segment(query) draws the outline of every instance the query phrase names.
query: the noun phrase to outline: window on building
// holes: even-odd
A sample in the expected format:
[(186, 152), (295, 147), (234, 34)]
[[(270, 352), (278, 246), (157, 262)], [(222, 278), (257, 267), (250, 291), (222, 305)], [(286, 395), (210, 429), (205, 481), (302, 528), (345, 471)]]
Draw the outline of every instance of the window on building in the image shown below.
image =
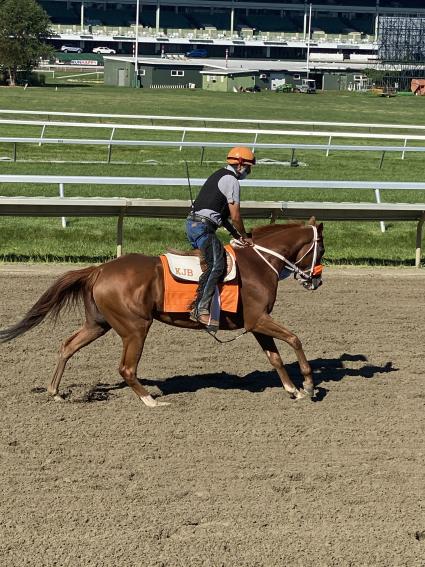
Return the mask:
[(184, 75), (184, 71), (180, 70), (171, 70), (171, 76), (179, 77), (183, 77)]
[(146, 70), (144, 69), (139, 69), (138, 72), (139, 76), (145, 76), (146, 72)]

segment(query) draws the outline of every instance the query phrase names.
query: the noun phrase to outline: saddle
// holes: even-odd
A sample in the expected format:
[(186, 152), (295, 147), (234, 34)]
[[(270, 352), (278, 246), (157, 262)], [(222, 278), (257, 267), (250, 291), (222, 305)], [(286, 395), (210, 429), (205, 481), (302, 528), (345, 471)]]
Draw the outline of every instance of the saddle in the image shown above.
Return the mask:
[[(172, 275), (177, 281), (198, 282), (201, 275), (207, 268), (206, 263), (204, 262), (199, 249), (187, 252), (173, 249), (169, 249), (165, 255), (167, 259), (169, 268)], [(234, 280), (237, 276), (236, 263), (234, 252), (230, 246), (225, 247), (227, 265), (226, 274), (222, 281), (227, 282)]]
[[(163, 268), (164, 276), (164, 297), (162, 309), (166, 313), (190, 312), (195, 298), (199, 281), (199, 277), (202, 273), (200, 251), (196, 250), (189, 253), (178, 253), (174, 250), (159, 256)], [(237, 274), (235, 255), (234, 251), (230, 246), (226, 246), (228, 269), (225, 279), (226, 283), (219, 283), (220, 300), (218, 310), (236, 313), (238, 308), (239, 294), (239, 285)]]

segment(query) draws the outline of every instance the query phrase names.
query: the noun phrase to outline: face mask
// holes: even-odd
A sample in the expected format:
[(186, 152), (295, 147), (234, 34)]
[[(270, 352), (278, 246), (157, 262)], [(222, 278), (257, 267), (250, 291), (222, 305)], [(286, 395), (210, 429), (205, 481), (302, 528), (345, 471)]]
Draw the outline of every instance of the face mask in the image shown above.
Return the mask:
[(250, 168), (248, 167), (244, 167), (239, 171), (238, 175), (238, 179), (241, 180), (245, 179), (250, 172)]

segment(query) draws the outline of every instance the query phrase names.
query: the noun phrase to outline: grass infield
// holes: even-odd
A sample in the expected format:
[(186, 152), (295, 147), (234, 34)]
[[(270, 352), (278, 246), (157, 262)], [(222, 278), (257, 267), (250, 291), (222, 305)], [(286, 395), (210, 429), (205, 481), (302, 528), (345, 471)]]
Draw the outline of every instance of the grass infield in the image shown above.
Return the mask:
[[(423, 124), (425, 97), (378, 98), (367, 94), (326, 92), (313, 96), (269, 92), (253, 93), (213, 93), (200, 90), (140, 90), (100, 86), (85, 76), (84, 83), (69, 82), (69, 73), (60, 73), (48, 79), (49, 86), (41, 88), (4, 88), (0, 90), (0, 109), (11, 109), (128, 114), (233, 117), (235, 127), (246, 127), (238, 123), (238, 118), (304, 120), (404, 124)], [(205, 150), (203, 166), (198, 149), (113, 148), (111, 163), (107, 163), (107, 147), (91, 146), (17, 145), (17, 162), (10, 161), (13, 149), (10, 144), (0, 144), (0, 171), (5, 174), (136, 176), (186, 176), (185, 163), (187, 159), (192, 177), (206, 177), (224, 161), (225, 150)], [(71, 218), (67, 229), (62, 229), (60, 219), (0, 217), (0, 261), (56, 261), (99, 262), (114, 257), (116, 218), (97, 219)], [(425, 170), (422, 154), (407, 154), (403, 161), (400, 154), (387, 153), (381, 165), (382, 154), (374, 152), (334, 152), (300, 151), (295, 154), (301, 165), (293, 168), (282, 165), (258, 165), (251, 177), (278, 179), (315, 179), (397, 181), (423, 181)], [(415, 223), (387, 223), (385, 233), (381, 233), (379, 223), (327, 222), (325, 228), (327, 263), (399, 265), (414, 264)], [(125, 219), (124, 252), (140, 251), (151, 254), (161, 253), (167, 246), (187, 247), (183, 220), (132, 219)], [(242, 198), (248, 200), (294, 200), (375, 201), (373, 191), (326, 191), (244, 188)], [(119, 196), (157, 198), (188, 198), (188, 188), (88, 186), (67, 186), (66, 196)], [(44, 135), (50, 137), (109, 138), (111, 130), (79, 128), (68, 129), (48, 127)], [(2, 184), (0, 195), (57, 195), (57, 186)], [(181, 140), (181, 133), (152, 132), (128, 130), (115, 132), (116, 139), (158, 139)], [(382, 191), (381, 200), (389, 202), (424, 202), (424, 194), (418, 191)], [(0, 125), (0, 136), (40, 136), (41, 127)], [(286, 139), (276, 136), (260, 136), (258, 142), (328, 143), (327, 137)], [(257, 159), (266, 158), (287, 162), (290, 158), (290, 150), (257, 150)], [(207, 139), (237, 143), (253, 141), (253, 136), (212, 134)], [(403, 145), (401, 142), (362, 139), (336, 140), (332, 143), (391, 145)], [(186, 133), (185, 140), (205, 140), (205, 134)], [(116, 123), (129, 123), (123, 119), (116, 119)], [(369, 132), (368, 128), (358, 128), (359, 132)], [(224, 241), (228, 234), (220, 230)], [(114, 122), (108, 118), (98, 122)]]

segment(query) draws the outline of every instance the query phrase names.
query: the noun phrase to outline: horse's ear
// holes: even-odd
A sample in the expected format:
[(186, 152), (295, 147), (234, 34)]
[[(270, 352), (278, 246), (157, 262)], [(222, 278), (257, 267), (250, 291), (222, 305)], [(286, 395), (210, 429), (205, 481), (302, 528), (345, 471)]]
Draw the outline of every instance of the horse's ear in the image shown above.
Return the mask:
[(316, 224), (316, 220), (315, 216), (311, 216), (310, 219), (309, 219), (307, 224), (310, 225), (311, 225), (315, 226)]

